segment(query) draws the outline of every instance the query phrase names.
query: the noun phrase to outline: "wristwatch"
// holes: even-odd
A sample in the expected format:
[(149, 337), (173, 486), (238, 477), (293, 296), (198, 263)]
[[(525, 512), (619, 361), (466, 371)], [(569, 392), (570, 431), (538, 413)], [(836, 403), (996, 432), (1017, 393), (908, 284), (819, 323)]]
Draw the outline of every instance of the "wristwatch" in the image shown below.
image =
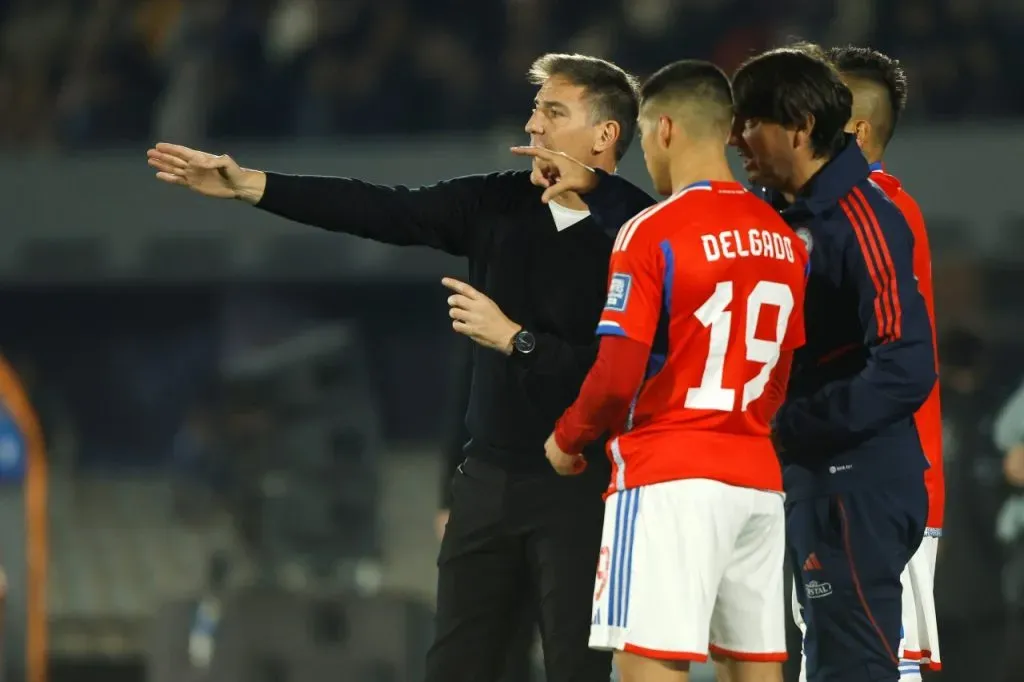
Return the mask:
[(523, 329), (516, 334), (512, 340), (513, 352), (522, 355), (527, 355), (533, 352), (536, 346), (536, 340), (534, 336), (530, 331)]

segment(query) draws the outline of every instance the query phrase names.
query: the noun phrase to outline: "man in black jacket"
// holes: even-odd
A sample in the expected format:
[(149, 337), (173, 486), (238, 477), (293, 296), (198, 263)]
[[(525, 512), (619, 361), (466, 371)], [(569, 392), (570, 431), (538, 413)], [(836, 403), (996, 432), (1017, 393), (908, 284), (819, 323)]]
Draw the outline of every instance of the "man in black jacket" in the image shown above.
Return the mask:
[[(545, 460), (543, 444), (556, 419), (573, 400), (595, 356), (594, 330), (605, 301), (608, 259), (617, 225), (602, 225), (592, 218), (581, 198), (571, 193), (548, 205), (539, 200), (547, 181), (538, 162), (531, 172), (504, 172), (459, 178), (416, 189), (378, 186), (352, 179), (285, 175), (240, 168), (232, 159), (161, 142), (147, 153), (159, 179), (211, 197), (237, 199), (291, 220), (398, 245), (426, 245), (469, 259), (469, 283), (448, 280), (453, 329), (475, 340), (465, 461), (453, 481), (451, 513), (439, 556), (437, 635), (427, 661), (427, 682), (488, 682), (499, 677), (516, 610), (525, 599), (538, 602), (548, 681), (555, 682), (607, 680), (611, 656), (588, 649), (593, 580), (601, 536), (603, 507), (600, 494), (607, 485), (609, 468), (598, 443), (590, 454), (591, 465), (581, 477), (556, 477)], [(596, 168), (612, 171), (636, 134), (637, 100), (635, 80), (613, 64), (589, 56), (549, 54), (537, 59), (529, 75), (539, 89), (527, 128), (532, 144), (565, 152)]]

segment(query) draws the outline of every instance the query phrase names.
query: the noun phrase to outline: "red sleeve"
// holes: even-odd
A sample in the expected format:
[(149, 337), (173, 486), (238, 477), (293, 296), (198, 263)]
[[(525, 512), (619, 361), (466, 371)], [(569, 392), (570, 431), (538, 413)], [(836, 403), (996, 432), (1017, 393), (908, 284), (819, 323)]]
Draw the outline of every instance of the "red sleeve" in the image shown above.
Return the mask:
[(599, 437), (609, 429), (622, 423), (627, 416), (631, 402), (642, 383), (649, 355), (649, 346), (624, 336), (605, 336), (601, 340), (597, 359), (584, 381), (578, 397), (557, 422), (555, 428), (555, 441), (563, 451), (570, 454), (579, 454), (586, 445)]
[(923, 215), (916, 201), (904, 191), (897, 191), (890, 194), (886, 192), (903, 214), (908, 223), (914, 238), (913, 263), (914, 273), (917, 279), (919, 290), (924, 298), (934, 332), (935, 326), (934, 293), (932, 270), (932, 260), (928, 235)]

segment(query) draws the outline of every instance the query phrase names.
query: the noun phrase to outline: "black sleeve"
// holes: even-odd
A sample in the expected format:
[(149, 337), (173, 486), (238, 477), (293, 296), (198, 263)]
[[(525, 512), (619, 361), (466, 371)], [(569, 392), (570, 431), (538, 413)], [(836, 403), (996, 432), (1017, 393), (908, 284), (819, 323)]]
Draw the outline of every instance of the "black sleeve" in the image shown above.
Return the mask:
[(639, 212), (657, 203), (655, 199), (639, 188), (620, 176), (596, 168), (595, 172), (599, 178), (598, 185), (589, 193), (581, 197), (588, 206), (594, 219), (606, 230), (617, 230)]
[[(528, 355), (513, 353), (509, 360), (516, 366), (525, 390), (542, 415), (556, 421), (576, 398), (584, 380), (597, 357), (599, 343), (597, 338), (587, 345), (575, 345), (550, 334), (536, 333), (536, 349)], [(599, 182), (595, 189), (583, 197), (596, 222), (608, 232), (613, 234), (634, 215), (657, 203), (642, 190), (619, 176), (598, 169)]]
[(540, 414), (554, 423), (575, 400), (586, 376), (596, 359), (599, 345), (598, 339), (587, 345), (573, 345), (551, 334), (535, 333), (536, 346), (533, 352), (527, 354), (513, 353), (508, 359), (516, 368), (525, 391)]
[(256, 206), (263, 210), (294, 221), (336, 232), (341, 232), (390, 244), (427, 246), (458, 256), (468, 256), (472, 251), (480, 215), (488, 200), (502, 191), (501, 178), (511, 173), (465, 176), (418, 188), (376, 185), (350, 178), (317, 176), (289, 175), (268, 172), (263, 196)]
[(470, 438), (466, 425), (466, 415), (468, 407), (472, 377), (473, 346), (469, 342), (459, 349), (462, 354), (453, 384), (452, 400), (450, 404), (451, 416), (450, 423), (444, 440), (442, 453), (440, 509), (449, 509), (451, 502), (451, 482), (458, 467), (465, 458), (464, 447)]

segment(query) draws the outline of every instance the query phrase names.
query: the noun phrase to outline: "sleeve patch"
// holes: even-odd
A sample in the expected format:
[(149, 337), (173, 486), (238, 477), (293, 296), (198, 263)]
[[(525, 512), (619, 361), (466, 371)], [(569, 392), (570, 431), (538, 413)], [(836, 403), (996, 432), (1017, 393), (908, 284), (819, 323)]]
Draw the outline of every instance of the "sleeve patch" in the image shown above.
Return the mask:
[(605, 310), (615, 312), (625, 312), (631, 287), (631, 275), (620, 273), (614, 273), (611, 278), (605, 308)]

